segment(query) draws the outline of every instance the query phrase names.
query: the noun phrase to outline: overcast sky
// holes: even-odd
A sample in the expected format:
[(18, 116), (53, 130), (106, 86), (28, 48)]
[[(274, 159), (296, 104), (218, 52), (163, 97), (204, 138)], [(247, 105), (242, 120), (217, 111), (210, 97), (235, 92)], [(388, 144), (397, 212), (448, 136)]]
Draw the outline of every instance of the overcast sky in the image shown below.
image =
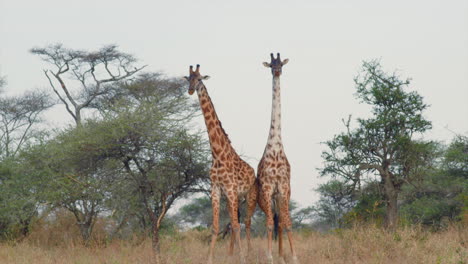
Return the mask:
[[(33, 1), (17, 0), (0, 0), (0, 75), (7, 77), (6, 93), (15, 93), (49, 86), (42, 70), (47, 66), (27, 51), (31, 48), (62, 42), (68, 48), (94, 50), (108, 44), (118, 44), (122, 51), (135, 55), (148, 71), (161, 71), (170, 76), (188, 75), (189, 64), (201, 64), (201, 74), (210, 75), (211, 79), (205, 82), (220, 119), (236, 150), (247, 157), (247, 161), (256, 169), (267, 140), (271, 111), (271, 72), (262, 65), (262, 61), (269, 61), (270, 52), (281, 52), (281, 57), (290, 59), (281, 76), (282, 132), (285, 150), (292, 167), (292, 198), (304, 206), (310, 205), (319, 198), (314, 190), (322, 180), (316, 169), (322, 165), (321, 152), (326, 148), (322, 143), (344, 129), (341, 119), (351, 114), (355, 117), (369, 116), (369, 106), (359, 104), (354, 96), (355, 91), (353, 80), (364, 60), (379, 58), (386, 72), (396, 71), (404, 77), (412, 77), (411, 89), (417, 91), (430, 106), (425, 115), (433, 124), (433, 129), (424, 138), (449, 142), (456, 133), (468, 133), (468, 0), (422, 1), (331, 0), (315, 1), (153, 1), (87, 0), (76, 1), (50, 0)], [(53, 125), (73, 123), (61, 105), (47, 113), (48, 121)]]

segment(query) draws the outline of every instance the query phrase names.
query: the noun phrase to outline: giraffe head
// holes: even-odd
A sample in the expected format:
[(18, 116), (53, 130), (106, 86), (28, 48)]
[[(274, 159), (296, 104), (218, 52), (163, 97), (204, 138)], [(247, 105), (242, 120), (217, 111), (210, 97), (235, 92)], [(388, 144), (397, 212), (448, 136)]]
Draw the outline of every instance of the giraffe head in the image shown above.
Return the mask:
[(196, 91), (203, 85), (202, 80), (206, 80), (210, 78), (208, 75), (202, 76), (199, 71), (200, 67), (201, 66), (197, 64), (196, 66), (196, 70), (194, 72), (193, 70), (193, 66), (191, 65), (189, 69), (189, 76), (184, 76), (185, 79), (189, 82), (189, 86), (188, 93), (191, 95)]
[(264, 66), (270, 68), (272, 68), (271, 69), (273, 76), (279, 77), (281, 75), (282, 71), (282, 66), (288, 63), (289, 59), (284, 59), (286, 60), (281, 61), (280, 57), (280, 53), (277, 53), (277, 57), (275, 60), (273, 53), (271, 53), (271, 61), (270, 63), (264, 62), (263, 63)]

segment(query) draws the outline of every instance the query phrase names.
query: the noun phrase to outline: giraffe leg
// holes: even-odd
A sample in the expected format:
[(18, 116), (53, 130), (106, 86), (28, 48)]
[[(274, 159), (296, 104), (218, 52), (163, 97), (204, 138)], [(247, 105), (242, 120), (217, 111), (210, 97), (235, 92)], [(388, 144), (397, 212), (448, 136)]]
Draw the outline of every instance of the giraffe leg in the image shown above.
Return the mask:
[(219, 217), (220, 199), (220, 195), (221, 195), (219, 187), (212, 187), (211, 191), (212, 207), (213, 213), (213, 217), (212, 234), (210, 246), (209, 255), (207, 263), (212, 264), (213, 262), (213, 258), (214, 248), (216, 243), (217, 237), (219, 230)]
[(256, 184), (254, 184), (248, 194), (246, 199), (247, 201), (247, 215), (245, 220), (246, 236), (247, 241), (248, 245), (248, 254), (251, 250), (251, 223), (251, 219), (254, 213), (256, 206), (257, 202), (258, 188)]
[(295, 252), (293, 243), (292, 232), (291, 228), (288, 228), (287, 231), (288, 238), (291, 250), (293, 262), (293, 264), (299, 264), (299, 262), (297, 256)]
[[(286, 229), (289, 242), (292, 256), (294, 264), (298, 264), (298, 261), (294, 247), (293, 239), (292, 234), (292, 224), (290, 219), (289, 210), (289, 197), (285, 195), (281, 195), (280, 208), (280, 226), (282, 229)], [(280, 250), (282, 251), (281, 247), (280, 245)], [(279, 254), (282, 255), (282, 252)], [(283, 258), (284, 260), (284, 256), (282, 256)]]
[(281, 224), (281, 221), (278, 228), (278, 246), (279, 254), (280, 258), (283, 258), (283, 253), (284, 255), (283, 248), (283, 228)]
[(239, 248), (240, 262), (240, 263), (244, 264), (245, 262), (245, 258), (241, 243), (240, 236), (240, 225), (238, 219), (238, 199), (237, 194), (233, 195), (228, 195), (227, 199), (228, 201), (228, 206), (232, 229), (232, 236), (235, 240), (236, 241)]
[(232, 226), (230, 231), (231, 235), (230, 242), (229, 250), (228, 252), (229, 256), (232, 256), (234, 251), (235, 237), (236, 239), (235, 234), (233, 229)]
[(287, 217), (289, 213), (289, 211), (288, 207), (285, 207), (285, 203), (288, 204), (287, 199), (286, 199), (280, 195), (279, 194), (277, 201), (279, 217), (279, 256), (282, 263), (284, 263), (285, 259), (285, 257), (283, 247), (283, 232), (284, 228), (286, 228)]
[(266, 216), (267, 238), (267, 256), (268, 262), (269, 264), (273, 264), (272, 247), (272, 238), (274, 225), (273, 214), (271, 206), (272, 200), (271, 201), (272, 194), (268, 192), (262, 192), (260, 198), (259, 196), (260, 202), (260, 206), (264, 212)]

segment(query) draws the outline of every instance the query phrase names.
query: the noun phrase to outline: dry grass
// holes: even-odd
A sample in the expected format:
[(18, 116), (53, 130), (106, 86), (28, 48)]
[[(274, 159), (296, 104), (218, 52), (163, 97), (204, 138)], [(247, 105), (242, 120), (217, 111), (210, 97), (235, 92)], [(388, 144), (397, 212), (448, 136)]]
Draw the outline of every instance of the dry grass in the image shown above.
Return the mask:
[[(339, 230), (329, 234), (322, 234), (314, 232), (304, 232), (300, 234), (295, 234), (298, 256), (301, 264), (316, 263), (456, 263), (468, 263), (468, 229), (453, 226), (444, 231), (433, 233), (417, 228), (411, 228), (401, 229), (394, 233), (388, 233), (374, 227), (358, 227), (347, 230)], [(8, 243), (0, 244), (0, 263), (58, 263), (62, 264), (77, 263), (151, 263), (151, 244), (150, 240), (115, 241), (107, 245), (101, 244), (87, 248), (71, 241), (53, 245), (49, 243), (41, 244), (39, 237), (29, 239), (15, 244)], [(162, 241), (162, 257), (163, 263), (205, 263), (208, 250), (208, 245), (205, 240), (207, 233), (192, 231), (166, 237)], [(265, 251), (266, 243), (265, 239), (255, 238), (253, 242), (253, 250), (248, 257), (248, 263), (265, 263)], [(238, 258), (227, 256), (228, 239), (217, 243), (214, 262), (223, 264), (238, 263)], [(275, 263), (279, 263), (277, 253), (277, 247), (275, 247), (274, 255)], [(288, 246), (286, 247), (287, 263), (290, 259)]]

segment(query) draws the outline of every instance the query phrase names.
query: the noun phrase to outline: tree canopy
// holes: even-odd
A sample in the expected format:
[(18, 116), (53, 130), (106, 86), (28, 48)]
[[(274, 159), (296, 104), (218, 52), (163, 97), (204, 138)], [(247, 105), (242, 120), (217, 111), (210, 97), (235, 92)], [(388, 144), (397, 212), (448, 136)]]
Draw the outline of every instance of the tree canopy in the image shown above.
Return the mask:
[(431, 128), (431, 122), (424, 118), (423, 113), (428, 107), (417, 92), (408, 90), (410, 79), (402, 79), (396, 73), (388, 74), (383, 71), (379, 61), (364, 62), (360, 74), (355, 78), (356, 90), (356, 96), (360, 102), (365, 103), (371, 106), (371, 117), (366, 119), (358, 118), (356, 128), (351, 127), (351, 117), (345, 122), (346, 132), (341, 133), (325, 143), (329, 149), (322, 154), (326, 165), (321, 169), (321, 174), (343, 179), (346, 184), (350, 184), (354, 190), (359, 190), (366, 181), (365, 176), (377, 177), (384, 196), (384, 201), (386, 208), (385, 225), (390, 228), (395, 228), (397, 223), (397, 202), (399, 194), (403, 185), (424, 174), (423, 170), (431, 159), (431, 153), (432, 143), (419, 140), (415, 137)]

